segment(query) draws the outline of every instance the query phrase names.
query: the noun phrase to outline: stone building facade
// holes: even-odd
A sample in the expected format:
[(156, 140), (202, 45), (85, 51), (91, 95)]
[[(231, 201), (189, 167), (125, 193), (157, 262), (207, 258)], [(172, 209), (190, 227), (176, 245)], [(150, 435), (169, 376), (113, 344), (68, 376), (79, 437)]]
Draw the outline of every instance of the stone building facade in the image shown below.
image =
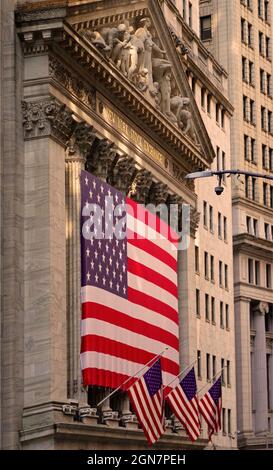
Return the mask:
[[(232, 186), (233, 212), (234, 281), (236, 332), (237, 395), (237, 431), (239, 448), (268, 448), (272, 445), (273, 433), (273, 324), (272, 320), (273, 310), (272, 272), (273, 248), (273, 186), (271, 181), (250, 176), (245, 178), (234, 179)], [(200, 0), (200, 33), (205, 45), (226, 68), (229, 74), (229, 95), (235, 110), (231, 123), (231, 142), (232, 168), (273, 175), (272, 92), (272, 70), (273, 6), (272, 1), (232, 0)]]
[[(148, 446), (124, 395), (116, 396), (101, 409), (96, 409), (94, 399), (108, 392), (100, 389), (82, 390), (79, 359), (81, 311), (80, 307), (79, 174), (85, 168), (141, 203), (183, 202), (190, 205), (191, 216), (189, 248), (179, 254), (179, 278), (180, 354), (181, 366), (189, 364), (201, 351), (202, 370), (199, 385), (208, 384), (208, 371), (220, 366), (220, 358), (230, 362), (230, 386), (224, 390), (224, 406), (234, 416), (230, 422), (235, 422), (234, 336), (231, 268), (226, 272), (227, 286), (199, 277), (196, 271), (198, 246), (201, 261), (205, 251), (216, 259), (217, 250), (221, 251), (223, 267), (231, 262), (230, 226), (225, 240), (215, 239), (202, 223), (197, 233), (201, 211), (204, 220), (204, 201), (217, 212), (220, 208), (210, 186), (196, 188), (185, 180), (186, 173), (208, 168), (213, 164), (218, 138), (229, 162), (229, 120), (233, 110), (227, 99), (227, 75), (202, 45), (198, 37), (198, 1), (188, 4), (187, 20), (183, 19), (182, 5), (154, 0), (88, 1), (63, 0), (45, 1), (2, 1), (0, 10), (1, 38), (1, 85), (0, 98), (1, 120), (1, 295), (1, 447), (5, 449), (142, 449)], [(196, 318), (196, 289), (204, 299), (206, 294), (229, 305), (230, 330), (222, 328), (218, 320), (214, 324), (212, 315)], [(168, 416), (166, 433), (156, 447), (163, 449), (192, 448), (184, 431), (172, 417)], [(225, 117), (225, 130), (201, 110), (200, 91), (204, 84)], [(229, 436), (216, 436), (218, 446), (231, 447), (237, 442)], [(206, 430), (193, 447), (201, 449), (207, 445)], [(230, 220), (230, 206), (221, 209), (221, 216)], [(209, 353), (211, 362), (205, 376), (205, 358)], [(203, 63), (196, 51), (206, 56), (207, 62)], [(193, 75), (197, 78), (196, 89), (192, 89)]]

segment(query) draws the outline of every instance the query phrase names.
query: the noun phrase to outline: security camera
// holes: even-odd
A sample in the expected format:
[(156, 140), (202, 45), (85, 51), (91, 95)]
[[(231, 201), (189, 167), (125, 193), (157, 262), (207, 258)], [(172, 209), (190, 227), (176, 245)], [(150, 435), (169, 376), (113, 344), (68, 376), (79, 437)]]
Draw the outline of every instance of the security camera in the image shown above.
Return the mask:
[(221, 186), (217, 186), (216, 188), (215, 186), (215, 192), (218, 196), (222, 194), (224, 190), (225, 189)]

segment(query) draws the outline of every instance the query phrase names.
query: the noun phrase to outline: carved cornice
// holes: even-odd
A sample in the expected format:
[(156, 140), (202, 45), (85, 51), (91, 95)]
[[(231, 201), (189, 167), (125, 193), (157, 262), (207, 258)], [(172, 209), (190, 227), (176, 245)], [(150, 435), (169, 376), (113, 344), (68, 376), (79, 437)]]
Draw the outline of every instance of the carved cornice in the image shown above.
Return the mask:
[(88, 85), (75, 74), (70, 71), (56, 56), (51, 55), (49, 59), (49, 69), (50, 75), (72, 94), (76, 96), (82, 103), (94, 109), (96, 108), (96, 94), (95, 90), (92, 86)]
[(53, 137), (60, 143), (65, 146), (71, 135), (75, 124), (71, 111), (54, 97), (49, 97), (40, 100), (30, 101), (23, 101), (22, 105), (23, 115), (24, 138), (27, 140), (49, 136)]

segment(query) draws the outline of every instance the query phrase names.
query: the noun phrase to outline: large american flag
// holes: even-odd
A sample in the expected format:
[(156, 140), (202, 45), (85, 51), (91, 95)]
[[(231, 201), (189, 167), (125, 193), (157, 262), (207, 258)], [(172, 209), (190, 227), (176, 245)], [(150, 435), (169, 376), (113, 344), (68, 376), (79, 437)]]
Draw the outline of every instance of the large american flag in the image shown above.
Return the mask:
[(221, 381), (221, 377), (214, 383), (214, 384), (207, 392), (202, 398), (199, 403), (200, 412), (204, 418), (208, 425), (208, 434), (209, 440), (213, 434), (217, 432), (221, 429), (221, 420), (222, 402)]
[(128, 393), (139, 422), (145, 434), (147, 439), (151, 445), (157, 441), (164, 432), (164, 419), (163, 394), (161, 364), (161, 359), (158, 359), (143, 376), (138, 380), (128, 389)]
[(199, 409), (196, 381), (194, 367), (193, 367), (174, 389), (167, 395), (166, 400), (169, 404), (172, 410), (181, 423), (184, 427), (190, 439), (194, 441), (200, 436), (201, 424), (200, 426)]
[[(162, 361), (163, 384), (166, 385), (176, 377), (179, 371), (178, 312), (177, 289), (177, 256), (176, 243), (177, 235), (156, 216), (147, 211), (144, 207), (127, 198), (117, 190), (86, 171), (81, 172), (82, 237), (81, 243), (82, 255), (82, 334), (81, 361), (84, 385), (95, 385), (113, 388), (119, 387), (127, 378), (133, 377), (143, 365), (148, 363), (167, 346), (168, 350), (164, 354)], [(110, 209), (114, 210), (113, 226), (117, 226), (116, 232), (111, 231), (111, 213)]]

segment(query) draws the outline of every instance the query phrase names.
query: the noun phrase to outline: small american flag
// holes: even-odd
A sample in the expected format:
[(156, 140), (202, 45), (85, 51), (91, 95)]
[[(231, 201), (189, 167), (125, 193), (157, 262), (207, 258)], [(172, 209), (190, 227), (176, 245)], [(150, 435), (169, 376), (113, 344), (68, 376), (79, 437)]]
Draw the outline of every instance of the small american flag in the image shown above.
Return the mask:
[(179, 370), (177, 270), (177, 234), (172, 231), (168, 225), (114, 188), (86, 171), (82, 171), (81, 178), (82, 240), (81, 238), (82, 282), (81, 296), (82, 302), (82, 328), (81, 362), (84, 385), (93, 385), (116, 388), (130, 377), (134, 377), (139, 370), (168, 346), (161, 363), (162, 367), (163, 384), (166, 385), (176, 378)]
[(202, 398), (199, 403), (200, 412), (204, 418), (208, 425), (208, 435), (210, 440), (214, 432), (218, 432), (221, 428), (221, 417), (222, 403), (221, 380), (221, 376), (214, 384)]
[(172, 410), (181, 423), (184, 427), (190, 439), (194, 442), (200, 435), (200, 430), (201, 428), (199, 416), (199, 408), (197, 392), (197, 388), (194, 367), (193, 367), (174, 389), (167, 395), (166, 400), (169, 404)]
[(162, 377), (161, 366), (161, 359), (158, 359), (143, 376), (143, 377), (138, 380), (128, 389), (128, 393), (139, 422), (145, 434), (147, 439), (151, 445), (157, 441), (164, 432), (164, 420), (163, 397)]

